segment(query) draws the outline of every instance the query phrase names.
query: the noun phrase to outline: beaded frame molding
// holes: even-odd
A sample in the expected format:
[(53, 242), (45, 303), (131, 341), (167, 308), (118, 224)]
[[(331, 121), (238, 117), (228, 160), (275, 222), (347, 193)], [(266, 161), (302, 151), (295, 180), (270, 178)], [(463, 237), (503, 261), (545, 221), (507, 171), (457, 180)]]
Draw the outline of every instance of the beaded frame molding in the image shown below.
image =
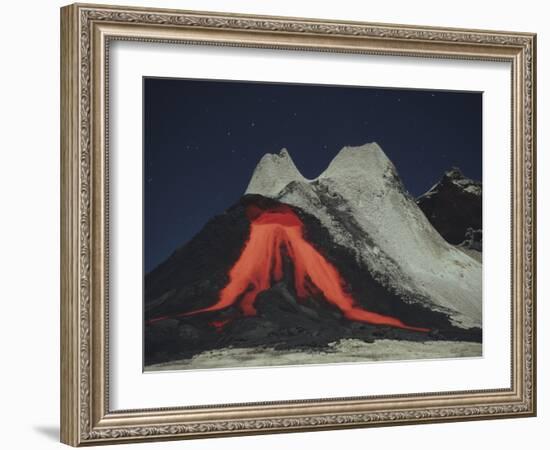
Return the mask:
[[(526, 33), (426, 27), (218, 13), (75, 4), (61, 8), (61, 441), (74, 446), (154, 440), (321, 430), (343, 428), (531, 416), (536, 414), (535, 264), (536, 259), (535, 170), (535, 138), (536, 34)], [(512, 211), (511, 386), (505, 389), (347, 398), (301, 400), (145, 410), (113, 411), (109, 408), (108, 333), (108, 148), (108, 69), (109, 45), (114, 40), (128, 40), (295, 50), (497, 61), (510, 62), (512, 72), (511, 99)]]

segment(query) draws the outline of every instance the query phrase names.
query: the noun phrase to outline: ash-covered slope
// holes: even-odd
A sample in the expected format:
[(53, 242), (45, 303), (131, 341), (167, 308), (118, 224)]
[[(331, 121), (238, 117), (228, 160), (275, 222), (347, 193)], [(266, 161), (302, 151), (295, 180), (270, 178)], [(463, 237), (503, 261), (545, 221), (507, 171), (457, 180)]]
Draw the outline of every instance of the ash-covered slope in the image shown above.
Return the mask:
[(441, 234), (446, 241), (455, 245), (461, 244), (467, 248), (481, 251), (482, 238), (482, 187), (481, 182), (472, 180), (464, 176), (458, 168), (453, 168), (445, 173), (439, 182), (434, 185), (429, 191), (417, 198), (417, 204), (437, 231)]
[[(263, 158), (253, 176), (246, 193), (259, 194), (296, 207), (319, 220), (334, 242), (350, 251), (359, 266), (365, 268), (376, 281), (408, 303), (420, 305), (448, 316), (454, 325), (464, 328), (481, 327), (481, 264), (446, 242), (428, 221), (413, 199), (405, 190), (392, 163), (376, 143), (355, 147), (344, 147), (321, 175), (313, 180), (307, 180), (298, 172), (287, 151)], [(277, 172), (282, 183), (274, 184), (266, 173), (264, 160), (274, 162), (276, 167), (289, 169)]]

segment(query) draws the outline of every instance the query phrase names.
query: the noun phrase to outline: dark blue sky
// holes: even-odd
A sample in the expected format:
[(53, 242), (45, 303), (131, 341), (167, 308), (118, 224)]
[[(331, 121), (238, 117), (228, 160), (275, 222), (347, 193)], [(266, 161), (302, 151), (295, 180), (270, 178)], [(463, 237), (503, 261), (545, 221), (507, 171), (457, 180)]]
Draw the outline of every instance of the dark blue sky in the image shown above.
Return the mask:
[(285, 146), (304, 177), (314, 178), (320, 174), (343, 146), (376, 141), (395, 165), (408, 191), (415, 196), (427, 191), (450, 166), (458, 166), (466, 176), (480, 180), (482, 169), (482, 93), (263, 83), (152, 78), (144, 78), (144, 268), (147, 273), (165, 259), (178, 247), (193, 237), (209, 219), (234, 204), (244, 192), (256, 165), (264, 154), (277, 152)]

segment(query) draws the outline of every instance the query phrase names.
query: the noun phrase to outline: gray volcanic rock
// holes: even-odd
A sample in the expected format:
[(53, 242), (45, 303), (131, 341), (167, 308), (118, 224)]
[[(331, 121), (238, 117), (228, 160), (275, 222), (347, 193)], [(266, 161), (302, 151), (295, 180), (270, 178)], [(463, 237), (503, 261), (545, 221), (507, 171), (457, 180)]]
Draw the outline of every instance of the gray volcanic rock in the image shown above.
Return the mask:
[(482, 183), (472, 180), (464, 176), (458, 168), (453, 168), (445, 173), (439, 182), (434, 185), (431, 189), (417, 199), (417, 203), (430, 222), (446, 241), (455, 245), (464, 244), (467, 248), (481, 251), (482, 235)]
[(260, 194), (269, 197), (274, 197), (286, 186), (291, 182), (296, 180), (307, 181), (299, 172), (287, 151), (284, 147), (279, 154), (265, 154), (261, 159), (257, 165), (245, 193), (248, 194)]
[(482, 229), (475, 230), (470, 227), (468, 227), (465, 234), (465, 239), (460, 245), (460, 246), (470, 250), (474, 250), (482, 253)]

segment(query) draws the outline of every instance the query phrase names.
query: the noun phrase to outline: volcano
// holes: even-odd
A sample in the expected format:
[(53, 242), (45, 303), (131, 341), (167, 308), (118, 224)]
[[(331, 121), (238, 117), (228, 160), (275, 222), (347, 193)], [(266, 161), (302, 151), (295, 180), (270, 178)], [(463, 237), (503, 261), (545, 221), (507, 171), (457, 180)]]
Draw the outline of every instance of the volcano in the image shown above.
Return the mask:
[(481, 342), (481, 264), (443, 239), (404, 188), (393, 165), (376, 143), (358, 147), (344, 147), (318, 179), (310, 180), (302, 177), (285, 148), (279, 154), (266, 154), (258, 164), (242, 198), (222, 214), (211, 219), (196, 236), (145, 277), (145, 365), (188, 358), (206, 351), (227, 348), (267, 348), (308, 350), (327, 346), (344, 339), (357, 339), (367, 343), (382, 339), (422, 342), (444, 340)]
[[(241, 254), (229, 272), (229, 282), (221, 291), (217, 302), (207, 307), (173, 316), (182, 317), (195, 315), (206, 312), (219, 311), (238, 304), (243, 316), (255, 316), (257, 312), (254, 304), (259, 293), (265, 291), (283, 279), (283, 253), (292, 262), (293, 268), (294, 290), (299, 301), (321, 293), (325, 300), (337, 307), (347, 319), (371, 324), (388, 325), (400, 328), (426, 332), (430, 329), (407, 326), (398, 319), (366, 310), (358, 305), (351, 295), (345, 292), (344, 287), (345, 283), (337, 269), (329, 262), (306, 239), (303, 234), (303, 223), (295, 213), (287, 205), (280, 205), (264, 210), (255, 205), (249, 205), (246, 210), (250, 223), (250, 234)], [(212, 322), (217, 329), (223, 327), (229, 320)], [(166, 316), (149, 320), (150, 323), (166, 320)]]

